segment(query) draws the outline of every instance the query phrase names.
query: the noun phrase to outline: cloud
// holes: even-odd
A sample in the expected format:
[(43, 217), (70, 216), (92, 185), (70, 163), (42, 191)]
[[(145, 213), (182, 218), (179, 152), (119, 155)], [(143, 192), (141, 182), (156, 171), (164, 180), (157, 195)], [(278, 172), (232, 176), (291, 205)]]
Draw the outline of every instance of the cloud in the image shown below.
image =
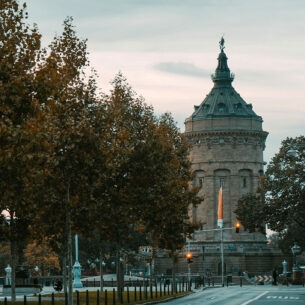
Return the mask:
[(180, 62), (162, 62), (153, 66), (154, 69), (164, 72), (181, 75), (185, 75), (195, 77), (205, 77), (210, 74), (205, 70), (197, 67), (193, 64), (192, 63)]

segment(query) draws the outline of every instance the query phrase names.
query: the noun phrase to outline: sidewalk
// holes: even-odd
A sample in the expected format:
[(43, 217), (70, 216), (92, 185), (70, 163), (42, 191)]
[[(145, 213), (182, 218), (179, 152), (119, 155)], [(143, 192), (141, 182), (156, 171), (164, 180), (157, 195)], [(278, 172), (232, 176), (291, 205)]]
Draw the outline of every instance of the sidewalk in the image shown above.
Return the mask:
[[(24, 297), (25, 296), (26, 296), (28, 301), (35, 300), (37, 300), (39, 296), (32, 293), (27, 294), (21, 293), (16, 293), (16, 300), (19, 301), (23, 301)], [(43, 296), (44, 295), (51, 295), (53, 292), (56, 298), (56, 294), (60, 294), (57, 292), (56, 292), (52, 286), (44, 286), (42, 290), (39, 294)], [(82, 288), (73, 288), (73, 292), (78, 291), (95, 291), (99, 290), (99, 287), (84, 287)], [(6, 297), (9, 302), (11, 299), (11, 295), (4, 295), (2, 291), (2, 287), (0, 287), (0, 301), (3, 301)]]

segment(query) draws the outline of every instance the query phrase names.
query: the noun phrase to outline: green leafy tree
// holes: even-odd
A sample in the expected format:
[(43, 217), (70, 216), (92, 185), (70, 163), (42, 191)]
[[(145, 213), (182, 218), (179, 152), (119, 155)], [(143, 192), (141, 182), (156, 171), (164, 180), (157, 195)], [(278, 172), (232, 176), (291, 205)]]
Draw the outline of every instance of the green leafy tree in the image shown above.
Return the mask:
[[(265, 216), (269, 227), (273, 230), (281, 233), (283, 237), (288, 238), (290, 244), (293, 245), (293, 239), (304, 247), (305, 246), (302, 234), (300, 234), (305, 227), (305, 144), (305, 136), (300, 136), (295, 138), (288, 138), (283, 141), (279, 152), (272, 159), (267, 168), (263, 184), (266, 195), (266, 201)], [(293, 148), (297, 153), (291, 154)], [(295, 233), (292, 236), (289, 232), (290, 230)], [(296, 226), (299, 229), (295, 230)]]
[(237, 209), (234, 211), (237, 215), (237, 219), (241, 222), (245, 229), (251, 233), (258, 232), (265, 234), (266, 232), (265, 227), (266, 227), (265, 223), (264, 204), (263, 198), (261, 193), (250, 193), (242, 196), (238, 201), (237, 205)]

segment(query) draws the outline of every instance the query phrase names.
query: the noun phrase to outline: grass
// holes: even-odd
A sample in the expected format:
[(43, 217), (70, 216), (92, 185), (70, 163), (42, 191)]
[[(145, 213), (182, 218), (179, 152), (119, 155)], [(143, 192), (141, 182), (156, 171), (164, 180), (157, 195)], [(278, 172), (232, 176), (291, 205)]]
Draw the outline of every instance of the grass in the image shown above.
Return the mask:
[[(117, 295), (116, 291), (105, 291), (100, 294), (99, 291), (92, 291), (74, 292), (73, 297), (73, 305), (122, 305), (120, 304), (130, 305), (141, 304), (151, 302), (158, 302), (163, 301), (170, 298), (174, 298), (181, 297), (190, 293), (188, 291), (173, 293), (169, 291), (161, 292), (163, 293), (153, 291), (152, 295), (150, 295), (149, 291), (142, 291), (140, 295), (140, 291), (124, 291), (122, 295), (122, 301), (117, 299)], [(35, 297), (38, 299), (34, 300), (31, 296), (31, 300), (26, 300), (26, 303), (23, 298), (21, 301), (12, 302), (8, 301), (7, 304), (12, 305), (18, 305), (22, 302), (26, 305), (35, 305), (39, 304), (44, 305), (65, 305), (65, 298), (64, 293), (57, 293), (50, 295), (42, 295)]]

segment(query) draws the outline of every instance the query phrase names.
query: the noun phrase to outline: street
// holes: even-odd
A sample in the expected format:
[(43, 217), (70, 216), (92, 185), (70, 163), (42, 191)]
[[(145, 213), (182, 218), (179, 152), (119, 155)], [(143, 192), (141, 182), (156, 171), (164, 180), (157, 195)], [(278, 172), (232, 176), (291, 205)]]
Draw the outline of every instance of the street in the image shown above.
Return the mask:
[[(272, 305), (276, 304), (291, 305), (305, 305), (305, 288), (302, 286), (273, 286), (269, 285), (261, 286), (252, 286), (248, 285), (243, 287), (235, 286), (213, 288), (209, 288), (202, 290), (198, 290), (192, 294), (183, 298), (171, 301), (171, 305), (210, 305), (214, 304), (221, 305)], [(167, 303), (160, 303), (165, 305)]]

